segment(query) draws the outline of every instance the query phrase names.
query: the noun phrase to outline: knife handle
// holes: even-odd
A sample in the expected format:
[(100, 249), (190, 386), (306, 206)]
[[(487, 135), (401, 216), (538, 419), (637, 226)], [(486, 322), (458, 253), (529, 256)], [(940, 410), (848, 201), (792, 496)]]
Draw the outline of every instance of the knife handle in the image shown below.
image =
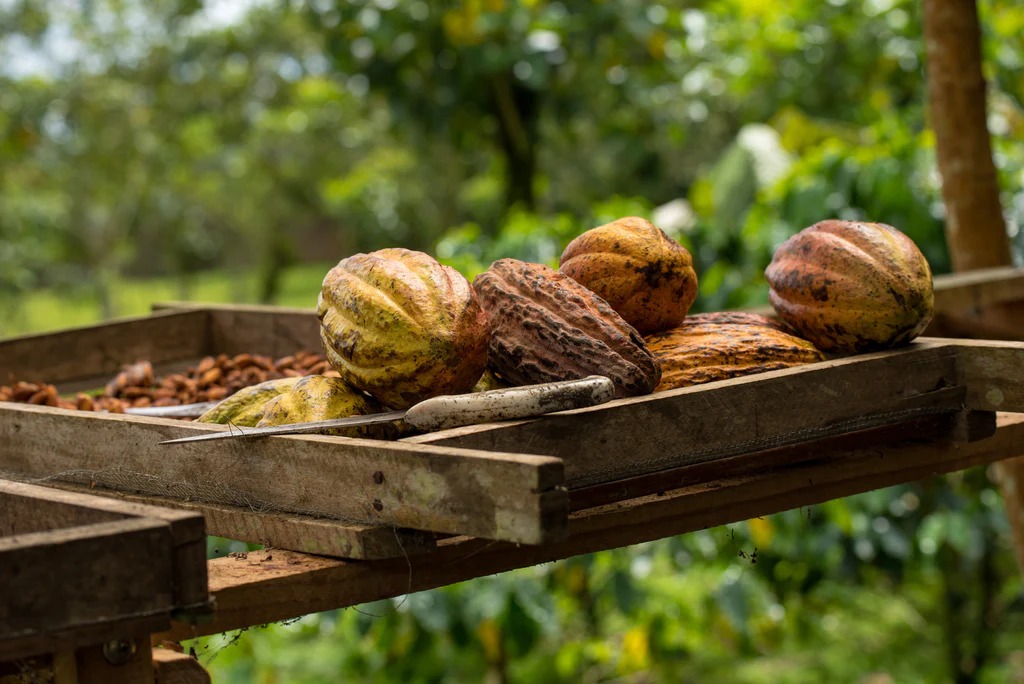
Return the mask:
[(488, 422), (537, 416), (553, 412), (598, 405), (609, 401), (613, 398), (615, 389), (611, 379), (595, 375), (580, 379), (493, 390), (467, 394), (442, 396), (427, 399), (411, 407), (402, 419), (410, 425), (421, 430), (430, 431)]

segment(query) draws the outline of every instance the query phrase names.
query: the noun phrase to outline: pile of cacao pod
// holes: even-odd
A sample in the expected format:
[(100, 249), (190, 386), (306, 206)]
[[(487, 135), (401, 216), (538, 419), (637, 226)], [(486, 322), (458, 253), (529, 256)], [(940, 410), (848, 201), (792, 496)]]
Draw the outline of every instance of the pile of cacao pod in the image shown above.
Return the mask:
[[(385, 408), (402, 409), (431, 396), (599, 375), (611, 378), (621, 398), (821, 361), (830, 356), (881, 350), (907, 343), (923, 330), (933, 314), (932, 276), (926, 260), (913, 242), (894, 228), (883, 224), (830, 220), (806, 228), (778, 248), (765, 274), (776, 319), (737, 311), (689, 315), (697, 294), (698, 281), (689, 252), (652, 223), (630, 216), (584, 232), (565, 248), (557, 269), (513, 259), (500, 259), (472, 281), (424, 253), (391, 248), (342, 260), (324, 279), (317, 309), (326, 356), (344, 384)], [(302, 402), (291, 402), (290, 420), (307, 420), (323, 412), (295, 412)], [(348, 402), (353, 414), (367, 410)], [(269, 410), (260, 424), (273, 422)]]
[[(496, 261), (472, 281), (424, 253), (395, 247), (344, 258), (325, 275), (316, 306), (325, 356), (307, 355), (272, 362), (247, 355), (206, 359), (182, 377), (153, 381), (151, 368), (131, 366), (109, 384), (103, 401), (63, 400), (43, 386), (0, 388), (0, 401), (12, 396), (50, 405), (117, 410), (116, 400), (141, 405), (224, 399), (199, 421), (263, 426), (404, 409), (433, 396), (600, 375), (612, 379), (619, 397), (635, 396), (820, 361), (830, 356), (868, 352), (905, 344), (921, 333), (933, 315), (932, 275), (924, 257), (910, 238), (887, 224), (825, 220), (802, 230), (779, 247), (765, 273), (776, 318), (738, 312), (690, 314), (699, 287), (690, 252), (647, 220), (630, 216), (586, 231), (567, 244), (557, 269), (509, 258)], [(358, 428), (341, 434), (369, 436)]]

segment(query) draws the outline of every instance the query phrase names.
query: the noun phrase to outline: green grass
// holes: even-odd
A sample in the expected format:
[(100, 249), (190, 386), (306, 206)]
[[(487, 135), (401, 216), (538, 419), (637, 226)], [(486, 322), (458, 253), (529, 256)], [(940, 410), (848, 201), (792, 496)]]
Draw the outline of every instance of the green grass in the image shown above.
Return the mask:
[[(195, 276), (186, 284), (175, 278), (159, 278), (140, 280), (121, 280), (114, 286), (114, 304), (117, 317), (146, 315), (154, 303), (172, 301), (219, 303), (253, 303), (257, 302), (258, 284), (256, 274), (251, 272), (235, 274), (225, 271), (214, 271)], [(102, 320), (99, 302), (88, 286), (73, 290), (41, 290), (32, 292), (0, 308), (0, 338), (47, 331), (96, 323)], [(311, 308), (315, 307), (322, 279), (332, 265), (314, 264), (291, 268), (284, 276), (280, 292), (273, 304)]]

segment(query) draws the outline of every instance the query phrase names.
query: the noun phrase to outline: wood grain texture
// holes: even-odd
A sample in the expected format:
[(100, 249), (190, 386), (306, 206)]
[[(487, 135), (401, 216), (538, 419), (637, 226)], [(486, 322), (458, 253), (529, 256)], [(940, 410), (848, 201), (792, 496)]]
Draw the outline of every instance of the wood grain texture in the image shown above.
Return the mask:
[(145, 317), (127, 318), (102, 324), (14, 338), (0, 341), (0, 381), (7, 383), (10, 377), (33, 382), (39, 381), (57, 384), (88, 378), (113, 377), (123, 365), (145, 359), (157, 364), (199, 357), (210, 352), (210, 338), (209, 313), (203, 311), (166, 311)]
[(212, 344), (217, 351), (233, 355), (241, 353), (264, 354), (273, 357), (290, 355), (300, 351), (323, 353), (323, 345), (319, 335), (320, 325), (315, 313), (298, 309), (276, 308), (268, 311), (258, 307), (210, 308)]
[(9, 536), (112, 521), (143, 518), (160, 521), (167, 524), (173, 548), (173, 597), (176, 610), (203, 610), (208, 602), (206, 567), (206, 534), (203, 517), (197, 513), (126, 501), (119, 501), (98, 496), (86, 488), (79, 487), (74, 491), (63, 491), (53, 488), (0, 479), (0, 536)]
[(46, 478), (119, 490), (252, 508), (264, 511), (314, 515), (367, 524), (384, 525), (529, 543), (545, 542), (563, 536), (568, 507), (561, 461), (551, 457), (473, 451), (326, 436), (279, 436), (262, 439), (160, 446), (160, 440), (203, 432), (229, 430), (228, 426), (187, 424), (164, 419), (73, 411), (25, 405), (0, 404), (0, 470), (25, 478)]
[(219, 606), (213, 622), (200, 625), (177, 624), (164, 638), (181, 640), (438, 587), (512, 569), (536, 565), (581, 554), (634, 544), (814, 504), (828, 500), (996, 461), (1014, 455), (1024, 437), (1024, 416), (1001, 414), (995, 436), (971, 443), (920, 443), (843, 447), (841, 438), (809, 460), (788, 461), (786, 456), (806, 447), (788, 447), (771, 456), (774, 468), (758, 467), (766, 455), (741, 456), (718, 463), (719, 468), (684, 480), (686, 485), (657, 494), (578, 511), (570, 519), (570, 537), (559, 543), (528, 547), (463, 538), (440, 541), (438, 551), (404, 560), (352, 562), (276, 551), (269, 560), (256, 552), (243, 559), (229, 558), (210, 561), (210, 586)]
[(0, 660), (54, 650), (69, 638), (68, 632), (101, 634), (104, 629), (128, 629), (142, 621), (151, 627), (168, 622), (174, 605), (173, 545), (169, 526), (163, 521), (145, 518), (97, 523), (64, 529), (0, 538), (0, 567), (4, 568), (4, 581), (0, 586)]
[[(435, 546), (435, 534), (386, 526), (348, 523), (305, 516), (276, 514), (256, 511), (247, 508), (190, 501), (152, 495), (140, 495), (96, 488), (88, 491), (95, 495), (125, 502), (134, 502), (201, 514), (208, 534), (278, 548), (326, 556), (356, 559), (377, 559), (397, 557), (432, 550)], [(56, 486), (70, 487), (80, 490), (81, 486), (56, 483)]]
[(957, 340), (958, 366), (962, 384), (968, 388), (966, 400), (968, 408), (986, 411), (1024, 412), (1024, 342), (1002, 342)]
[(576, 488), (744, 453), (902, 421), (927, 414), (958, 411), (963, 401), (963, 389), (957, 387), (956, 351), (943, 342), (923, 341), (898, 350), (858, 356), (678, 389), (526, 421), (466, 427), (408, 438), (407, 442), (499, 451), (513, 450), (556, 456), (564, 460), (567, 485)]
[(199, 306), (210, 314), (211, 326), (211, 344), (216, 353), (236, 354), (241, 353), (261, 354), (277, 357), (293, 354), (305, 350), (323, 354), (323, 344), (319, 336), (320, 326), (315, 309), (278, 306), (205, 303), (172, 302), (155, 303), (151, 308), (155, 311), (185, 310)]

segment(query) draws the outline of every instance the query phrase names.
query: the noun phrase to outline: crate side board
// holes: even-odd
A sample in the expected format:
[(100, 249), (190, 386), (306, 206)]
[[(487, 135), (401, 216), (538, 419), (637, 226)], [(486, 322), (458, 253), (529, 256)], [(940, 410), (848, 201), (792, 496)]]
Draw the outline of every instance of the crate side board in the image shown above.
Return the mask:
[(0, 472), (9, 472), (18, 479), (49, 478), (131, 492), (161, 495), (276, 512), (316, 515), (366, 524), (385, 525), (530, 543), (547, 541), (563, 536), (567, 505), (561, 460), (544, 456), (483, 452), (359, 439), (309, 435), (162, 446), (157, 443), (170, 438), (232, 429), (227, 426), (184, 423), (166, 419), (75, 411), (7, 403), (0, 405)]
[[(500, 572), (657, 539), (819, 503), (870, 490), (921, 479), (1015, 456), (1024, 437), (1024, 416), (1001, 414), (995, 436), (970, 443), (923, 443), (842, 447), (843, 436), (815, 459), (764, 470), (745, 462), (762, 456), (742, 456), (731, 459), (738, 470), (733, 476), (722, 470), (715, 481), (699, 480), (674, 490), (579, 511), (570, 516), (569, 538), (559, 543), (527, 547), (463, 538), (440, 540), (438, 551), (408, 559), (373, 562), (351, 562), (277, 551), (270, 562), (256, 552), (243, 561), (222, 558), (210, 562), (210, 586), (219, 607), (212, 623), (196, 625), (176, 624), (165, 638), (182, 640), (439, 587)], [(784, 453), (775, 460), (785, 462)]]
[(1003, 342), (964, 340), (955, 340), (955, 345), (959, 353), (958, 366), (962, 384), (969, 388), (966, 399), (968, 407), (979, 410), (1014, 412), (1024, 412), (1024, 342), (1007, 341)]
[(232, 355), (243, 353), (262, 354), (276, 358), (291, 355), (301, 351), (323, 353), (323, 346), (319, 334), (319, 321), (313, 311), (278, 308), (269, 311), (256, 307), (216, 307), (208, 309), (211, 321), (211, 345), (217, 352)]
[(0, 340), (0, 382), (6, 383), (11, 378), (33, 382), (41, 381), (56, 384), (101, 377), (112, 378), (123, 365), (139, 360), (148, 360), (155, 365), (203, 356), (209, 352), (211, 340), (209, 313), (201, 310), (170, 310), (147, 316), (121, 319), (101, 324)]
[(140, 619), (169, 622), (174, 605), (173, 544), (168, 523), (148, 518), (135, 518), (0, 538), (0, 567), (4, 568), (5, 580), (0, 587), (0, 659), (18, 647), (18, 657), (29, 655), (24, 650), (37, 640), (48, 641), (64, 630), (106, 625), (124, 619), (130, 622)]
[(743, 453), (903, 421), (923, 415), (960, 411), (965, 390), (957, 385), (956, 349), (944, 342), (926, 341), (898, 350), (828, 361), (616, 401), (605, 405), (545, 416), (534, 420), (465, 427), (407, 438), (402, 441), (477, 449), (547, 454), (564, 459), (568, 486), (576, 488)]

